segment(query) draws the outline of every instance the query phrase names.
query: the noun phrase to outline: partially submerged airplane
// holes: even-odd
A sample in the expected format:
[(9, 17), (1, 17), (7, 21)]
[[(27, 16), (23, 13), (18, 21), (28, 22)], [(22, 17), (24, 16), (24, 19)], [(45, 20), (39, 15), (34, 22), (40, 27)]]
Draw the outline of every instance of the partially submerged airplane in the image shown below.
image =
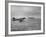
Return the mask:
[(20, 17), (16, 18), (18, 17), (14, 17), (13, 16), (12, 21), (17, 21), (21, 22), (25, 20), (23, 19), (34, 19), (34, 17), (30, 17), (32, 16), (28, 17)]
[(13, 21), (17, 21), (21, 22), (25, 19), (27, 19), (25, 17), (21, 18), (17, 18), (13, 17), (12, 19)]

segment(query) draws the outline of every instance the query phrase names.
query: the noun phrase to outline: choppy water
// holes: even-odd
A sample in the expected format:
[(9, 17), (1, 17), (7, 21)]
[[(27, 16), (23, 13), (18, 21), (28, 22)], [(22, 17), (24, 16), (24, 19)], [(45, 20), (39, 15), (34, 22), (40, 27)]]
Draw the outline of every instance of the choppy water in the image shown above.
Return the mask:
[(40, 30), (41, 29), (40, 25), (41, 27), (41, 19), (39, 18), (28, 18), (30, 19), (25, 19), (24, 21), (20, 23), (19, 21), (11, 21), (11, 30), (14, 31), (24, 31), (35, 30)]

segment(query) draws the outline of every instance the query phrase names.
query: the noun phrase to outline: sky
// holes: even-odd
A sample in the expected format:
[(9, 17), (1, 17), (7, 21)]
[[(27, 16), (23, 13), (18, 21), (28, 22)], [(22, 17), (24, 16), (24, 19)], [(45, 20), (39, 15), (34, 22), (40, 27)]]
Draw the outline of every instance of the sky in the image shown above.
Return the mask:
[(24, 16), (28, 17), (28, 16), (40, 18), (41, 16), (41, 7), (31, 6), (17, 6), (13, 5), (12, 7), (11, 5), (11, 16), (14, 17), (24, 17)]

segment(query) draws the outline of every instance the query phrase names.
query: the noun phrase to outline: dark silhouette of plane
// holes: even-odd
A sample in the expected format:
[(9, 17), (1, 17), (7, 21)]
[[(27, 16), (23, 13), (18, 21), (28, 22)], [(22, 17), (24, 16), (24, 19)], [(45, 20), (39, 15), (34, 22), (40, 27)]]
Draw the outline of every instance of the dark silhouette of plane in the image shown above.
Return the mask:
[(13, 19), (12, 17), (13, 21), (17, 21), (21, 22), (25, 19), (27, 19), (25, 17), (21, 18), (17, 18), (13, 17)]

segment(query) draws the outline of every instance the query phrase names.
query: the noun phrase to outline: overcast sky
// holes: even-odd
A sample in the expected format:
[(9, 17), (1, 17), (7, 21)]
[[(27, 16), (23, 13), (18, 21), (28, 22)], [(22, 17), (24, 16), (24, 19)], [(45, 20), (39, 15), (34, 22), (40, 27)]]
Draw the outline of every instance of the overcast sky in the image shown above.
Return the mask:
[(41, 7), (37, 7), (31, 6), (11, 6), (11, 11), (12, 17), (17, 17), (21, 16), (19, 17), (23, 16), (27, 16), (28, 18), (28, 16), (39, 17), (40, 19), (41, 13)]

